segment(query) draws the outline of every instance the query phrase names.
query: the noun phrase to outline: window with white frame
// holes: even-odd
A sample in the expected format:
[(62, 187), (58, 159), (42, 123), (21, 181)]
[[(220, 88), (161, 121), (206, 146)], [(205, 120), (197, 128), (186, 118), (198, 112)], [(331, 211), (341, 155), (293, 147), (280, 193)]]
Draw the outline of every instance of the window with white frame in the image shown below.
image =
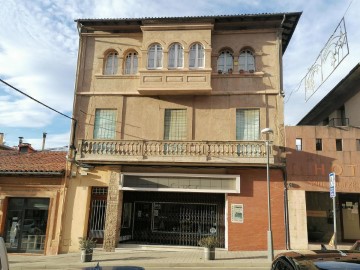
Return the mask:
[(164, 140), (186, 140), (187, 138), (187, 113), (186, 109), (165, 109), (164, 128)]
[(112, 75), (117, 74), (118, 62), (118, 53), (114, 51), (108, 53), (106, 57), (104, 69), (104, 75)]
[(163, 52), (162, 48), (160, 44), (154, 44), (150, 46), (148, 50), (148, 69), (152, 69), (161, 68), (162, 66), (162, 62)]
[(116, 127), (116, 112), (118, 112), (114, 109), (96, 109), (95, 113), (94, 130), (94, 131), (93, 135), (94, 139), (115, 139)]
[(204, 48), (201, 44), (197, 43), (190, 47), (189, 58), (189, 67), (193, 69), (202, 68), (204, 67), (205, 53)]
[(297, 151), (302, 151), (302, 146), (303, 148), (302, 143), (302, 139), (300, 138), (296, 138), (295, 143), (295, 147)]
[(236, 112), (236, 140), (259, 140), (260, 117), (259, 113), (260, 115), (259, 109), (237, 109)]
[(233, 69), (233, 56), (232, 52), (228, 50), (223, 50), (225, 51), (221, 51), (217, 62), (217, 68), (219, 73), (231, 73)]
[(175, 43), (170, 47), (168, 57), (168, 67), (171, 68), (179, 68), (183, 67), (183, 48), (180, 43)]
[(138, 69), (138, 54), (135, 52), (131, 52), (127, 54), (125, 62), (125, 66), (124, 73), (127, 74), (136, 74)]
[(239, 60), (239, 71), (254, 72), (255, 70), (255, 60), (254, 55), (252, 51), (248, 49), (247, 49), (240, 51)]

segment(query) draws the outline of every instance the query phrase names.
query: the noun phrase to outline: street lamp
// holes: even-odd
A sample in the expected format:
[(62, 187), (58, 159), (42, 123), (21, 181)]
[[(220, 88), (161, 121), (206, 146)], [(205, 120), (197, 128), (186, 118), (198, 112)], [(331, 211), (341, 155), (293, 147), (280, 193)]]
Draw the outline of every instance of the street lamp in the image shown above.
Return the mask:
[[(268, 261), (272, 261), (274, 257), (273, 242), (272, 230), (271, 219), (271, 212), (270, 191), (270, 185), (269, 164), (269, 150), (270, 152), (269, 138), (267, 137), (265, 142), (266, 144), (267, 164), (267, 189), (268, 209), (268, 227), (267, 236), (268, 256)], [(262, 130), (261, 129), (261, 133), (266, 135), (273, 134), (273, 130), (270, 128), (266, 128)]]

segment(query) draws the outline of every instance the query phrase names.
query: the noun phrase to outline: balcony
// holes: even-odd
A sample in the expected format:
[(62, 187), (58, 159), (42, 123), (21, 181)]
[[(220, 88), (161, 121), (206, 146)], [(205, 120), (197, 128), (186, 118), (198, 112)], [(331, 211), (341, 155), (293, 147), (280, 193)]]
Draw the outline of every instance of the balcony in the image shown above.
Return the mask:
[[(265, 142), (261, 141), (169, 141), (147, 140), (80, 140), (79, 143), (77, 161), (85, 163), (101, 163), (110, 164), (133, 163), (150, 164), (159, 163), (163, 164), (170, 163), (192, 164), (196, 163), (217, 164), (235, 164), (240, 165), (253, 164), (262, 165), (266, 164), (266, 149)], [(270, 163), (274, 164), (274, 157), (270, 154)]]

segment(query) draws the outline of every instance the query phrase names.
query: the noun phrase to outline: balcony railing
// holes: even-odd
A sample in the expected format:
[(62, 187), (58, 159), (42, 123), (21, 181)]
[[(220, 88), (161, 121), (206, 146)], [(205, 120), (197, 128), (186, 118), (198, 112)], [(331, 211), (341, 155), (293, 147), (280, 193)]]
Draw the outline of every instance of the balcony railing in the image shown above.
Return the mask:
[(156, 161), (189, 162), (205, 162), (209, 161), (220, 162), (232, 162), (239, 163), (243, 162), (252, 163), (264, 163), (266, 158), (266, 149), (264, 141), (168, 141), (146, 140), (80, 140), (79, 145), (80, 154), (78, 160), (101, 161)]

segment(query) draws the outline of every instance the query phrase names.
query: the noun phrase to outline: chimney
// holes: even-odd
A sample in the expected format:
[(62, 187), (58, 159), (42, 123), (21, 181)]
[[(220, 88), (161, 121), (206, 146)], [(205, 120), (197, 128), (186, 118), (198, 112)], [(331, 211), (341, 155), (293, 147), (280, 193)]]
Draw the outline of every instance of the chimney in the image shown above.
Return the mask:
[(0, 145), (3, 145), (4, 143), (4, 133), (0, 133)]
[(45, 132), (43, 132), (43, 138), (42, 147), (42, 151), (44, 151), (45, 147), (46, 135), (48, 134)]

